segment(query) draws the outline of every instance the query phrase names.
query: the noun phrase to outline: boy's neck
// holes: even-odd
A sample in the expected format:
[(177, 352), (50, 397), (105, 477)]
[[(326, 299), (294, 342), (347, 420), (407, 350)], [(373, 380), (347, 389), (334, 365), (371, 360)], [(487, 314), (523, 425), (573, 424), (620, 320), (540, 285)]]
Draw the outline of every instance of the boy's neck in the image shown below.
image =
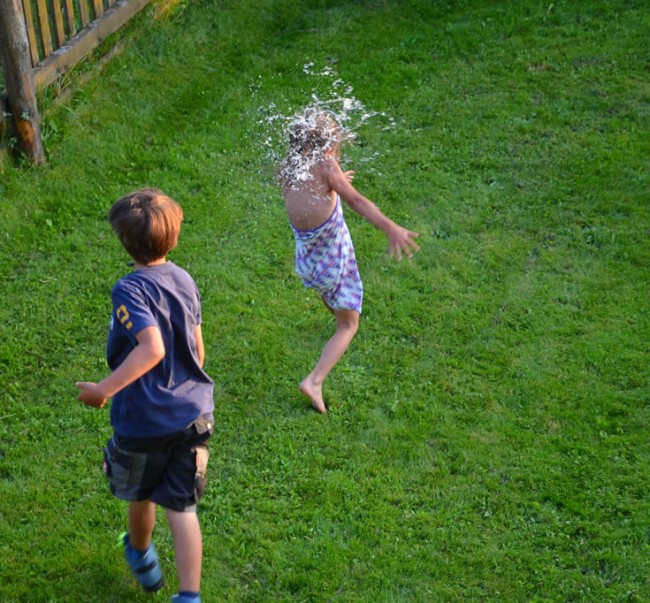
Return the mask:
[(167, 262), (166, 257), (164, 257), (153, 261), (146, 264), (143, 264), (138, 262), (134, 262), (134, 265), (136, 269), (141, 269), (154, 266), (161, 265)]

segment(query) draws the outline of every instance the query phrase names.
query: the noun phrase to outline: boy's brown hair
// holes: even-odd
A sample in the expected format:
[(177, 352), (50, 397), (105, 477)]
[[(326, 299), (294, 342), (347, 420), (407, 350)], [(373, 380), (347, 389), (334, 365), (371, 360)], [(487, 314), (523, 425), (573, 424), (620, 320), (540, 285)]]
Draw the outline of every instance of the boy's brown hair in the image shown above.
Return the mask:
[(116, 201), (108, 212), (108, 220), (125, 249), (136, 262), (145, 265), (165, 257), (177, 244), (184, 213), (178, 203), (158, 189), (147, 188), (132, 192)]

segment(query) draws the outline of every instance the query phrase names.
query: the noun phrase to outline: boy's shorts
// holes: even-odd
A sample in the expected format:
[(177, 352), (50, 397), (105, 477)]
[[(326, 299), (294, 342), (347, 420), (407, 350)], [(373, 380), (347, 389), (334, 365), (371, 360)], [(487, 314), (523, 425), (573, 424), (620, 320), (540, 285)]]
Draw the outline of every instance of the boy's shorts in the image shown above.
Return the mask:
[(183, 512), (195, 512), (197, 503), (203, 495), (207, 481), (206, 474), (209, 453), (207, 445), (213, 431), (213, 423), (200, 419), (181, 432), (159, 438), (139, 439), (124, 438), (114, 435), (108, 442), (104, 452), (104, 470), (110, 485), (111, 492), (118, 498), (129, 501), (151, 500), (163, 507), (171, 510)]

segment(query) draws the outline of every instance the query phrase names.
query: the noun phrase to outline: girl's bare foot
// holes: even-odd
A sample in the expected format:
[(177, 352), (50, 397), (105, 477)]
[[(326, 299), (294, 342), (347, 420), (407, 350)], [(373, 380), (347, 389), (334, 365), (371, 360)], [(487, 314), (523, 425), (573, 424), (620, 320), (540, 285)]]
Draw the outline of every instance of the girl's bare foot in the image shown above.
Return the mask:
[(310, 399), (312, 407), (319, 413), (324, 414), (328, 411), (322, 396), (322, 389), (320, 385), (317, 386), (310, 382), (307, 377), (300, 385), (299, 388), (301, 392)]

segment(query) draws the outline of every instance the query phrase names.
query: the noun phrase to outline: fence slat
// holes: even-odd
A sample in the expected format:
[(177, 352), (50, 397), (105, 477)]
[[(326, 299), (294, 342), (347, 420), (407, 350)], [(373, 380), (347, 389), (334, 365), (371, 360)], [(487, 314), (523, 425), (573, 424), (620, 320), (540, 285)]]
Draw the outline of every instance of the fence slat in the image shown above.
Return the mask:
[(82, 27), (85, 28), (89, 25), (90, 21), (87, 0), (80, 0), (79, 5), (80, 13), (82, 21)]
[(23, 0), (23, 7), (30, 50), (32, 66), (36, 66), (39, 61), (38, 45), (35, 30), (31, 2), (30, 0)]
[(43, 46), (45, 57), (49, 56), (53, 51), (47, 8), (46, 0), (37, 0), (37, 7), (40, 26), (40, 35)]
[(72, 37), (77, 34), (77, 29), (75, 17), (73, 0), (65, 0), (67, 20), (69, 31), (69, 36)]
[(93, 4), (95, 13), (95, 19), (97, 19), (103, 14), (104, 10), (103, 4), (102, 0), (93, 0)]
[(53, 1), (54, 17), (56, 32), (57, 42), (56, 44), (57, 48), (63, 45), (66, 39), (63, 18), (62, 6), (60, 0)]

